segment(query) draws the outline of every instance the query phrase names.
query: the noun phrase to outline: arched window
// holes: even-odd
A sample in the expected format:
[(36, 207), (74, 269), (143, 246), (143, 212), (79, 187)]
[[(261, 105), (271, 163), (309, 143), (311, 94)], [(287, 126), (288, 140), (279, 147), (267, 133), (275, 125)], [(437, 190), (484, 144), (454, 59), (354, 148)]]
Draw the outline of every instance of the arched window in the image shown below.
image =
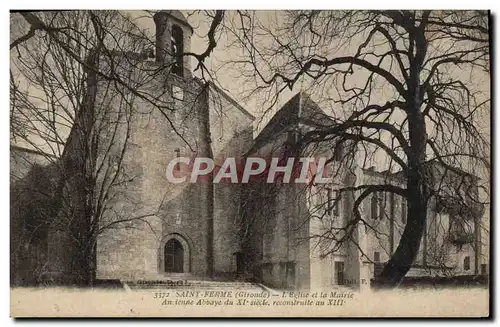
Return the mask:
[(470, 257), (468, 256), (467, 255), (464, 259), (463, 264), (465, 272), (466, 271), (470, 270)]
[(167, 243), (166, 241), (164, 252), (165, 272), (176, 273), (184, 273), (184, 249), (181, 243), (176, 239), (170, 239)]
[(172, 72), (180, 76), (183, 76), (183, 37), (183, 30), (177, 25), (172, 25), (171, 42), (171, 50), (172, 56), (174, 60), (172, 64)]

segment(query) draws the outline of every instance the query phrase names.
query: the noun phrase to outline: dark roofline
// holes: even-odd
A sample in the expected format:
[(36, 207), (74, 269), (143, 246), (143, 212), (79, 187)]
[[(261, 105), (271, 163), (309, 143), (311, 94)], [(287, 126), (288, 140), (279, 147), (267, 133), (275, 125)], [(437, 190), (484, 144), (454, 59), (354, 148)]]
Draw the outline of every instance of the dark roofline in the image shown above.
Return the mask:
[[(278, 130), (270, 130), (270, 126), (276, 123), (276, 118), (283, 114), (284, 109), (298, 99), (300, 107), (300, 102), (301, 93), (299, 92), (294, 95), (286, 102), (276, 111), (275, 111), (266, 124), (255, 137), (253, 141), (252, 145), (249, 150), (246, 151), (245, 156), (247, 156), (252, 153), (255, 152), (272, 139), (272, 138), (282, 134), (286, 128)], [(298, 123), (298, 118), (294, 123)]]
[(57, 159), (59, 158), (56, 155), (47, 153), (42, 151), (31, 149), (11, 144), (10, 146), (10, 150), (13, 151), (24, 152), (38, 155), (46, 157), (49, 157)]
[(298, 108), (292, 120), (287, 123), (292, 124), (297, 127), (301, 124), (317, 127), (325, 127), (320, 124), (315, 119), (304, 115), (304, 108), (314, 111), (325, 119), (329, 119), (333, 121), (328, 115), (326, 115), (316, 102), (310, 98), (310, 97), (306, 92), (300, 91), (295, 94), (278, 109), (268, 121), (255, 138), (252, 147), (247, 152), (247, 154), (254, 152), (268, 142), (274, 137), (288, 130), (286, 125), (285, 127), (279, 130), (269, 130), (272, 125), (276, 123), (276, 119), (280, 118), (284, 119), (289, 117), (283, 115), (284, 110), (297, 101)]
[(255, 120), (255, 116), (252, 115), (237, 102), (229, 95), (222, 89), (216, 85), (211, 81), (209, 81), (209, 85), (210, 85), (215, 88), (215, 90), (221, 94), (227, 100), (237, 108), (243, 113), (246, 115), (253, 121)]

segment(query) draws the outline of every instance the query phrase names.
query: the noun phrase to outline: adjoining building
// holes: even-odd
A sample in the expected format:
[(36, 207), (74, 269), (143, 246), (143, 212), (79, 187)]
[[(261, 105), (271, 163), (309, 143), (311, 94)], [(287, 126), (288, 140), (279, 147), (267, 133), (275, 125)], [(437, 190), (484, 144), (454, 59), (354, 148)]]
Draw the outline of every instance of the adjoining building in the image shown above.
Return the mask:
[[(342, 156), (350, 150), (349, 144), (345, 143), (334, 152), (332, 148), (297, 149), (294, 143), (304, 133), (329, 120), (315, 103), (304, 93), (299, 93), (280, 109), (256, 138), (252, 147), (246, 155), (262, 157), (276, 156), (280, 157), (297, 155), (297, 151), (315, 157), (321, 156), (334, 159), (328, 166), (328, 174), (331, 180), (327, 184), (308, 185), (253, 183), (245, 188), (242, 196), (243, 220), (247, 223), (242, 244), (254, 276), (268, 285), (279, 288), (324, 288), (341, 286), (359, 288), (368, 287), (395, 251), (402, 236), (407, 217), (406, 199), (396, 194), (381, 192), (375, 193), (364, 200), (359, 208), (363, 221), (353, 226), (348, 225), (354, 219), (353, 206), (356, 194), (346, 188), (361, 185), (381, 185), (390, 184), (404, 187), (403, 173), (377, 172), (374, 167), (362, 170), (360, 165), (347, 165)], [(418, 277), (443, 277), (486, 274), (487, 262), (481, 251), (481, 236), (484, 224), (484, 207), (478, 203), (478, 179), (463, 172), (460, 176), (453, 172), (445, 170), (438, 162), (427, 162), (432, 188), (440, 192), (429, 200), (427, 224), (417, 258), (407, 276)]]

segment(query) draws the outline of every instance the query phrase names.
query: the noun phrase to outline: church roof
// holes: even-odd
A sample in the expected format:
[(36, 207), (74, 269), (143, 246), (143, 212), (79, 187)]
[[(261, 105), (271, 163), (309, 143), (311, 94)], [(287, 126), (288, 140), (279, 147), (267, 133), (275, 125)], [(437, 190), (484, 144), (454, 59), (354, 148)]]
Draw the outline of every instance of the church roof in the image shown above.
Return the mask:
[(322, 126), (332, 120), (329, 116), (325, 114), (321, 108), (304, 92), (299, 92), (294, 96), (278, 110), (256, 138), (253, 146), (249, 153), (250, 153), (259, 148), (278, 134), (290, 127), (294, 127), (301, 123), (314, 126)]
[[(217, 92), (221, 95), (234, 106), (247, 116), (249, 118), (253, 121), (254, 119), (255, 121), (255, 117), (250, 113), (242, 106), (237, 102), (227, 93), (221, 88), (211, 81), (209, 81), (210, 86)], [(202, 85), (203, 85), (203, 81), (195, 77), (198, 82)]]

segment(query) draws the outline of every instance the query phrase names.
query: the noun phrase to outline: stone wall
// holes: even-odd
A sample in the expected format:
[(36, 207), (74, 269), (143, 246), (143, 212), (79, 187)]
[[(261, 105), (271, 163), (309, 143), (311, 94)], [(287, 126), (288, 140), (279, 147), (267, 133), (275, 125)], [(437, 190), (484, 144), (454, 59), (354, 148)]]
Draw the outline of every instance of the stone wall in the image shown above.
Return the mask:
[[(241, 162), (242, 156), (252, 144), (252, 122), (254, 118), (221, 90), (211, 84), (209, 101), (210, 115), (210, 132), (214, 159), (216, 167), (220, 167), (227, 158), (236, 158), (236, 162)], [(213, 239), (214, 247), (214, 266), (215, 274), (221, 278), (232, 278), (236, 269), (236, 252), (240, 251), (239, 229), (241, 220), (240, 213), (240, 200), (241, 184), (233, 184), (226, 180), (222, 180), (221, 183), (214, 184), (214, 235)]]
[[(210, 91), (197, 81), (187, 78), (183, 79), (170, 75), (150, 86), (151, 91), (166, 95), (172, 109), (163, 113), (140, 99), (136, 100), (136, 111), (126, 163), (130, 173), (137, 175), (124, 191), (126, 196), (113, 205), (123, 213), (139, 216), (151, 214), (151, 216), (130, 224), (121, 224), (101, 235), (98, 246), (98, 277), (129, 279), (154, 278), (170, 275), (165, 273), (163, 259), (163, 247), (172, 234), (182, 238), (190, 249), (184, 249), (190, 263), (184, 274), (204, 278), (211, 274), (210, 267), (212, 261), (216, 274), (231, 275), (235, 270), (235, 258), (232, 254), (239, 250), (238, 233), (239, 185), (225, 184), (212, 185), (209, 180), (202, 178), (196, 183), (183, 183), (175, 185), (168, 181), (165, 174), (168, 163), (178, 155), (182, 157), (215, 157), (217, 163), (229, 156), (238, 156), (248, 147), (251, 140), (251, 129), (252, 116), (242, 110), (225, 95), (221, 95), (217, 90)], [(182, 100), (171, 97), (174, 86), (183, 93)], [(213, 241), (210, 236), (211, 212), (213, 207)], [(181, 164), (181, 174), (189, 174), (189, 168)], [(165, 113), (173, 123), (175, 130), (166, 119)], [(137, 204), (130, 203), (130, 198)]]
[[(165, 276), (161, 261), (162, 248), (168, 240), (167, 235), (179, 235), (189, 243), (190, 249), (184, 249), (191, 264), (185, 274), (203, 276), (207, 275), (207, 228), (209, 200), (206, 195), (210, 185), (185, 183), (176, 185), (169, 182), (166, 177), (167, 164), (178, 155), (191, 158), (197, 155), (204, 156), (208, 150), (203, 128), (203, 110), (208, 110), (206, 93), (197, 81), (190, 79), (182, 79), (172, 75), (168, 75), (155, 81), (149, 87), (151, 92), (163, 95), (169, 107), (162, 112), (144, 101), (137, 100), (135, 106), (137, 110), (129, 149), (127, 153), (127, 166), (132, 175), (137, 175), (124, 191), (126, 195), (115, 206), (131, 207), (128, 198), (132, 197), (137, 203), (131, 211), (121, 210), (123, 214), (139, 216), (148, 215), (144, 220), (137, 220), (131, 226), (123, 225), (105, 232), (99, 239), (98, 277), (131, 279), (154, 278)], [(183, 100), (172, 98), (172, 89), (175, 86), (183, 90)], [(187, 173), (188, 168), (181, 165), (181, 173)], [(169, 123), (165, 116), (171, 120), (173, 127)]]

